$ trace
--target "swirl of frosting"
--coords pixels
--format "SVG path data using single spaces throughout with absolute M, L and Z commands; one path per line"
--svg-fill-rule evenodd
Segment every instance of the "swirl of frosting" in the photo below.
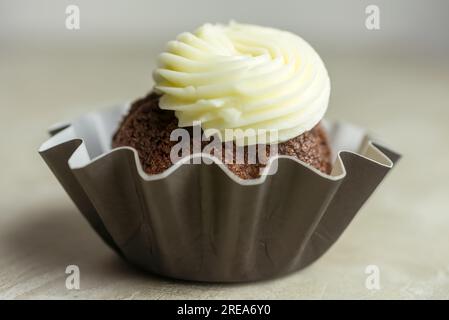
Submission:
M 327 71 L 321 59 L 314 49 L 300 37 L 292 33 L 271 28 L 231 22 L 227 25 L 215 24 L 205 24 L 192 33 L 182 33 L 175 40 L 168 43 L 166 51 L 160 54 L 157 67 L 153 73 L 155 84 L 155 91 L 161 94 L 160 109 L 174 110 L 180 127 L 190 126 L 199 121 L 207 136 L 218 131 L 222 140 L 225 140 L 225 129 L 258 130 L 276 130 L 277 136 L 268 143 L 276 143 L 288 140 L 313 128 L 323 117 L 327 108 L 330 92 L 330 82 Z

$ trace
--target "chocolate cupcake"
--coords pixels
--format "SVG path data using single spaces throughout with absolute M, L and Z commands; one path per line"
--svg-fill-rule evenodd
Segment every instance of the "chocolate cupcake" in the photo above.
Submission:
M 179 142 L 171 137 L 172 131 L 183 127 L 192 138 L 193 125 L 200 126 L 202 139 L 198 141 L 191 140 L 186 156 L 192 155 L 193 150 L 205 150 L 213 133 L 221 143 L 219 154 L 208 152 L 218 157 L 234 174 L 243 179 L 258 179 L 271 156 L 280 155 L 293 157 L 326 174 L 331 173 L 331 151 L 326 134 L 320 122 L 328 104 L 330 84 L 324 65 L 316 52 L 301 38 L 288 32 L 262 27 L 232 23 L 226 26 L 205 24 L 193 33 L 181 33 L 176 40 L 168 43 L 167 50 L 160 55 L 158 68 L 154 71 L 155 91 L 144 98 L 134 102 L 113 137 L 112 147 L 130 146 L 136 149 L 145 172 L 149 174 L 161 173 L 173 165 L 172 148 Z M 276 137 L 270 140 L 267 134 L 262 143 L 256 139 L 252 139 L 252 144 L 258 144 L 258 148 L 251 148 L 250 137 L 260 138 L 260 131 L 276 131 Z M 231 134 L 231 139 L 226 138 L 225 130 L 239 130 L 245 133 L 241 143 L 236 142 L 237 134 Z M 236 161 L 238 150 L 242 152 L 241 162 Z M 275 152 L 269 147 L 276 143 Z M 249 155 L 254 150 L 254 158 Z
M 68 124 L 53 127 L 50 131 L 53 136 L 40 147 L 39 152 L 74 202 L 102 239 L 125 260 L 147 271 L 178 279 L 220 282 L 236 282 L 266 279 L 302 269 L 317 260 L 336 242 L 363 204 L 399 158 L 398 154 L 371 141 L 364 130 L 347 124 L 331 123 L 324 119 L 330 92 L 330 82 L 323 63 L 316 52 L 301 38 L 288 32 L 256 26 L 231 23 L 227 25 L 205 25 L 193 33 L 184 33 L 168 44 L 166 51 L 159 56 L 158 66 L 154 72 L 155 86 L 147 96 L 130 104 L 121 104 L 86 114 Z

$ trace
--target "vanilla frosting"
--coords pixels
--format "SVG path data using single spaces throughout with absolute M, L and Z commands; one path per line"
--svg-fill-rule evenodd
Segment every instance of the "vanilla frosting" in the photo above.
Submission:
M 300 37 L 292 33 L 271 28 L 232 22 L 228 25 L 214 24 L 205 24 L 192 33 L 182 33 L 175 40 L 168 43 L 166 51 L 160 54 L 157 67 L 153 73 L 155 84 L 155 91 L 161 94 L 160 109 L 174 110 L 180 127 L 190 126 L 199 121 L 207 136 L 217 131 L 221 133 L 222 140 L 228 140 L 224 133 L 225 129 L 241 129 L 248 135 L 255 130 L 276 130 L 277 136 L 268 143 L 282 142 L 297 136 L 314 127 L 323 117 L 327 108 L 330 92 L 330 81 L 324 64 L 314 49 Z

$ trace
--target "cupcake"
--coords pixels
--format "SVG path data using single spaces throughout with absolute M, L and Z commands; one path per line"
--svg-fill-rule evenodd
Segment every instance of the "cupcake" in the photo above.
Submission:
M 182 127 L 192 136 L 192 125 L 201 126 L 201 141 L 192 141 L 189 155 L 196 148 L 192 145 L 197 143 L 201 152 L 212 138 L 209 132 L 216 133 L 221 145 L 220 159 L 234 174 L 243 179 L 258 179 L 267 163 L 256 156 L 252 164 L 248 162 L 248 153 L 255 149 L 248 148 L 250 138 L 261 131 L 276 132 L 276 139 L 263 138 L 265 143 L 276 144 L 276 154 L 293 157 L 327 174 L 331 173 L 331 152 L 327 136 L 320 122 L 327 108 L 330 91 L 330 82 L 325 66 L 316 51 L 300 37 L 292 33 L 270 28 L 243 24 L 231 23 L 227 25 L 205 24 L 192 33 L 182 33 L 175 40 L 168 43 L 166 51 L 159 55 L 158 66 L 154 72 L 155 87 L 149 95 L 133 103 L 114 136 L 112 147 L 128 146 L 136 149 L 145 172 L 149 174 L 161 173 L 173 164 L 171 151 L 178 141 L 170 139 L 172 131 Z M 232 131 L 246 132 L 242 149 L 243 161 L 236 163 L 236 135 Z M 261 145 L 255 152 L 263 152 L 267 161 L 271 155 L 268 146 Z M 225 130 L 231 131 L 231 139 L 226 139 Z M 227 162 L 224 156 L 230 151 L 232 155 Z M 253 144 L 258 143 L 258 139 L 252 139 Z M 224 143 L 233 139 L 232 145 Z
M 364 130 L 348 124 L 327 122 L 323 117 L 327 109 L 330 91 L 330 81 L 324 65 L 317 53 L 301 38 L 289 32 L 258 26 L 231 23 L 227 25 L 204 25 L 192 33 L 181 33 L 159 57 L 154 74 L 155 85 L 146 96 L 130 104 L 121 104 L 83 115 L 67 124 L 55 126 L 50 130 L 51 138 L 40 146 L 39 152 L 73 201 L 99 235 L 120 257 L 146 271 L 178 279 L 221 282 L 251 281 L 270 278 L 302 269 L 317 260 L 335 243 L 365 202 L 399 158 L 398 154 L 373 141 Z

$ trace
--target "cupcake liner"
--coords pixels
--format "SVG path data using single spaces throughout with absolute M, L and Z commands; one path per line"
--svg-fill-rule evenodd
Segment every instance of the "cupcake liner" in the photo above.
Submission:
M 284 274 L 306 267 L 325 253 L 339 237 L 358 211 L 400 156 L 387 148 L 372 142 L 363 129 L 347 124 L 332 124 L 325 122 L 335 159 L 332 175 L 326 175 L 298 160 L 285 156 L 272 157 L 266 170 L 276 166 L 276 173 L 251 180 L 241 180 L 216 158 L 203 154 L 193 155 L 180 161 L 161 174 L 149 175 L 144 172 L 134 148 L 124 147 L 111 150 L 111 137 L 130 104 L 126 104 L 87 114 L 72 122 L 52 127 L 50 131 L 52 137 L 40 146 L 39 152 L 68 194 L 92 226 L 108 245 L 129 262 L 151 272 L 178 279 L 220 282 L 235 282 L 265 279 Z M 211 160 L 212 164 L 187 164 L 191 158 L 203 156 Z

